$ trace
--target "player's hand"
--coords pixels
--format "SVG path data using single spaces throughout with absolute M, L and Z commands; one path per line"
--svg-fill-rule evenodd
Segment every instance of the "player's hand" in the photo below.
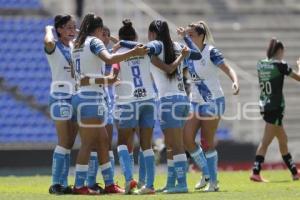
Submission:
M 112 50 L 113 53 L 116 53 L 121 47 L 120 42 L 117 42 L 117 43 L 113 45 Z
M 87 86 L 91 84 L 89 84 L 89 80 L 90 78 L 86 76 L 84 78 L 83 76 L 80 80 L 80 86 Z
M 234 82 L 232 85 L 233 93 L 233 95 L 238 95 L 239 91 L 240 87 L 239 89 L 239 83 L 238 82 Z
M 114 84 L 118 81 L 120 80 L 117 75 L 109 75 L 107 78 L 107 84 L 110 85 Z
M 178 27 L 176 30 L 177 34 L 182 37 L 184 37 L 186 35 L 186 31 L 184 27 Z
M 142 56 L 148 53 L 148 50 L 146 46 L 142 44 L 139 44 L 135 46 L 133 50 L 134 55 L 141 56 Z
M 185 45 L 183 49 L 182 47 L 181 53 L 184 58 L 185 58 L 189 55 L 190 51 L 188 47 L 186 46 Z
M 53 30 L 54 28 L 55 27 L 51 25 L 47 25 L 45 28 L 46 30 L 50 29 L 48 30 Z
M 297 65 L 299 69 L 300 67 L 300 56 L 297 61 Z

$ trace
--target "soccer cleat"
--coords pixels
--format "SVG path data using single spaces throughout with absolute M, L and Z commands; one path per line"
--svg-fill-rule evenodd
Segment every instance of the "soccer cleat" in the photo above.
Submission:
M 91 187 L 88 188 L 92 190 L 93 190 L 99 193 L 100 194 L 105 194 L 106 193 L 104 189 L 97 183 L 96 183 Z
M 255 175 L 257 174 L 253 174 L 250 176 L 250 180 L 251 180 L 255 182 L 269 182 L 269 181 L 265 179 L 259 174 Z
M 137 184 L 137 188 L 140 189 L 146 184 L 143 182 L 138 182 Z
M 167 190 L 171 188 L 168 187 L 166 186 L 162 188 L 156 190 L 155 192 L 160 193 L 162 193 Z
M 52 194 L 60 195 L 64 194 L 63 190 L 63 186 L 59 184 L 53 184 L 55 185 L 51 185 L 49 189 L 49 193 Z
M 73 190 L 73 194 L 80 195 L 99 195 L 100 193 L 87 187 L 88 186 L 84 186 L 80 188 L 78 188 L 74 187 Z
M 125 193 L 124 189 L 123 189 L 119 186 L 116 184 L 112 184 L 108 186 L 105 186 L 104 192 L 108 194 L 121 194 Z
M 296 181 L 300 179 L 300 176 L 299 171 L 297 174 L 293 175 L 292 176 L 293 181 Z
M 188 193 L 188 189 L 185 185 L 184 187 L 178 185 L 176 186 L 175 187 L 164 190 L 163 193 L 168 194 L 184 193 Z
M 140 195 L 144 195 L 155 194 L 155 192 L 154 188 L 148 188 L 144 186 L 136 192 L 134 194 Z
M 63 194 L 72 194 L 73 192 L 73 186 L 66 186 L 68 187 L 64 187 L 62 188 Z
M 218 192 L 219 191 L 219 187 L 217 183 L 212 183 L 211 181 L 208 185 L 208 187 L 203 191 L 208 192 Z
M 125 194 L 133 194 L 137 188 L 137 182 L 134 180 L 132 180 L 128 182 L 125 184 Z
M 195 190 L 199 190 L 205 188 L 203 187 L 207 187 L 206 186 L 209 182 L 209 178 L 202 176 L 201 180 L 195 185 Z

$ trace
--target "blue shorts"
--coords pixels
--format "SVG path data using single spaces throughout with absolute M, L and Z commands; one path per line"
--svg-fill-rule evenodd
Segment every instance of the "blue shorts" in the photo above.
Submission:
M 190 104 L 189 100 L 187 96 L 177 95 L 173 95 L 175 96 L 163 97 L 160 100 L 160 125 L 162 130 L 169 128 L 182 128 L 184 125 L 188 115 L 189 111 Z
M 72 95 L 65 93 L 53 92 L 55 93 L 50 94 L 49 100 L 50 114 L 51 118 L 54 120 L 60 120 L 58 121 L 65 120 L 71 120 L 75 121 L 76 119 L 73 109 L 71 101 L 72 101 Z
M 96 92 L 78 92 L 72 99 L 72 103 L 74 111 L 77 117 L 77 121 L 80 122 L 80 119 L 86 119 L 95 118 L 99 119 L 105 123 L 106 124 L 108 118 L 107 115 L 108 114 L 106 102 L 102 93 Z
M 117 108 L 117 112 L 119 112 L 117 119 L 119 124 L 119 128 L 134 128 L 138 126 L 142 128 L 153 128 L 155 123 L 155 119 L 154 114 L 156 109 L 156 105 L 154 99 L 150 99 L 150 100 L 139 101 L 135 102 L 131 102 L 127 104 L 118 105 Z
M 201 105 L 200 104 L 195 102 L 191 102 L 191 112 L 192 112 L 199 114 L 201 116 L 206 117 L 210 117 L 221 116 L 224 114 L 225 110 L 225 98 L 223 97 L 221 97 Z

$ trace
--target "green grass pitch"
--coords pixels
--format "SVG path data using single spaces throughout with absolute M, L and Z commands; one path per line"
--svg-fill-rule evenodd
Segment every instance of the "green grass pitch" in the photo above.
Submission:
M 70 195 L 58 196 L 48 195 L 48 189 L 51 178 L 50 176 L 27 176 L 23 177 L 9 176 L 4 176 L 0 177 L 0 200 L 48 200 L 61 199 L 65 200 L 78 199 L 89 200 L 94 199 L 117 200 L 163 200 L 167 199 L 174 200 L 200 200 L 202 199 L 209 200 L 275 200 L 279 199 L 286 200 L 295 200 L 300 199 L 300 181 L 292 181 L 289 172 L 287 171 L 263 171 L 263 176 L 271 181 L 268 183 L 254 183 L 249 181 L 249 171 L 245 172 L 220 172 L 219 176 L 220 186 L 220 191 L 215 193 L 207 193 L 199 191 L 194 191 L 193 187 L 201 175 L 197 173 L 188 173 L 189 194 L 175 194 L 171 195 L 161 194 L 140 196 L 128 195 L 113 195 L 91 196 L 78 196 Z M 162 187 L 165 183 L 166 178 L 166 174 L 160 174 L 156 176 L 155 185 L 156 188 Z M 116 179 L 120 185 L 123 185 L 123 177 L 118 176 Z M 71 184 L 75 177 L 71 177 Z

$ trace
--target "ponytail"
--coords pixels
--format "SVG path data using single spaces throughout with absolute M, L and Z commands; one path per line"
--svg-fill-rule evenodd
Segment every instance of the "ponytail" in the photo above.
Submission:
M 164 60 L 166 64 L 170 64 L 174 62 L 176 58 L 176 56 L 173 42 L 171 38 L 169 29 L 167 21 L 155 20 L 150 24 L 149 29 L 150 32 L 155 32 L 157 35 L 157 40 L 162 41 L 162 42 L 164 46 Z M 176 75 L 176 70 L 172 73 L 167 75 L 169 79 L 173 79 Z
M 269 46 L 267 50 L 267 58 L 269 59 L 273 58 L 279 49 L 282 49 L 283 51 L 284 47 L 284 46 L 282 42 L 278 40 L 274 37 L 270 40 Z
M 100 17 L 93 14 L 87 14 L 84 18 L 81 24 L 78 36 L 75 41 L 75 48 L 78 48 L 82 46 L 82 45 L 85 41 L 87 36 L 94 32 L 97 28 L 102 28 L 103 26 L 103 22 L 101 18 Z

